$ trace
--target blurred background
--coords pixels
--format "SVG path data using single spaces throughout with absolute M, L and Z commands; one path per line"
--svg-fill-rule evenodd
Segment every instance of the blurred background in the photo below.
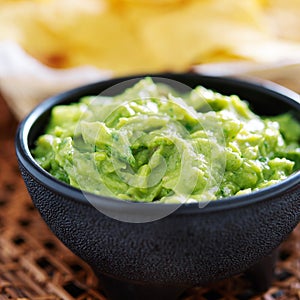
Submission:
M 15 113 L 21 118 L 38 102 L 50 95 L 78 85 L 113 76 L 152 72 L 172 71 L 176 72 L 193 70 L 198 72 L 216 75 L 252 75 L 276 81 L 284 79 L 287 86 L 297 89 L 300 66 L 300 0 L 294 0 L 97 0 L 0 0 L 0 89 Z M 14 85 L 10 87 L 13 79 Z

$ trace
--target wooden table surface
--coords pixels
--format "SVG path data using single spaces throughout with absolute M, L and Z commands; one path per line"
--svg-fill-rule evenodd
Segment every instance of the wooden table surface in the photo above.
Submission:
M 19 173 L 14 148 L 14 136 L 18 123 L 0 96 L 0 228 L 0 300 L 17 299 L 23 300 L 28 299 L 38 300 L 47 299 L 106 299 L 101 289 L 101 285 L 91 270 L 86 264 L 67 249 L 52 233 L 47 227 L 34 207 Z M 268 292 L 262 295 L 254 295 L 249 282 L 242 275 L 231 278 L 209 286 L 196 288 L 187 292 L 182 299 L 189 300 L 210 300 L 227 299 L 231 300 L 262 299 L 266 300 L 279 299 L 300 300 L 300 226 L 293 233 L 281 247 L 279 258 L 276 267 L 276 277 L 273 285 Z

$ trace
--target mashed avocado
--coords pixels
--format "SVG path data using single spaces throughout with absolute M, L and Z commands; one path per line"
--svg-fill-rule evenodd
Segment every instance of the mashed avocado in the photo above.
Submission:
M 234 95 L 226 96 L 200 86 L 184 94 L 179 94 L 167 85 L 154 83 L 151 78 L 145 78 L 115 97 L 93 96 L 86 96 L 77 103 L 53 107 L 50 121 L 44 134 L 37 139 L 36 146 L 31 152 L 40 165 L 58 179 L 85 191 L 134 201 L 149 202 L 195 202 L 222 198 L 251 192 L 281 181 L 300 168 L 300 126 L 289 113 L 276 117 L 262 118 L 252 112 L 245 101 Z

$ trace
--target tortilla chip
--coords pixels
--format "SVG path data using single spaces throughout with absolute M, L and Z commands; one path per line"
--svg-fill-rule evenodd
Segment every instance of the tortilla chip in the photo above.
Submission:
M 245 0 L 241 1 L 231 0 L 135 0 L 29 0 L 7 1 L 1 3 L 0 18 L 0 39 L 14 39 L 30 54 L 47 65 L 58 68 L 65 68 L 82 65 L 92 65 L 105 70 L 111 70 L 117 75 L 133 73 L 168 71 L 184 71 L 196 64 L 219 61 L 244 60 L 262 62 L 275 62 L 292 56 L 300 60 L 300 44 L 296 41 L 279 40 L 280 34 L 274 30 L 270 19 L 275 8 L 270 0 Z M 286 0 L 295 6 L 297 0 Z

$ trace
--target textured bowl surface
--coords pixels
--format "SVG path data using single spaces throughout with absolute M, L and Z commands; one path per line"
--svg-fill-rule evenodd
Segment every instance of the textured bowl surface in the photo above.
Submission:
M 91 265 L 99 276 L 107 275 L 120 280 L 148 284 L 176 285 L 188 287 L 224 278 L 245 271 L 277 247 L 299 222 L 300 216 L 300 174 L 296 173 L 277 185 L 246 195 L 211 202 L 202 209 L 196 204 L 183 205 L 166 217 L 152 222 L 140 223 L 122 222 L 106 216 L 89 203 L 82 192 L 55 179 L 36 164 L 30 153 L 30 149 L 48 121 L 51 107 L 60 103 L 69 103 L 78 100 L 81 96 L 97 94 L 118 82 L 122 82 L 125 78 L 119 78 L 86 86 L 54 97 L 42 103 L 21 123 L 16 138 L 16 150 L 22 175 L 35 205 L 50 228 L 71 250 Z M 236 94 L 248 101 L 256 114 L 273 115 L 292 110 L 300 115 L 299 95 L 279 86 L 264 82 L 255 83 L 226 78 L 209 77 L 192 74 L 159 74 L 154 76 L 173 79 L 193 87 L 200 84 L 226 94 Z M 93 195 L 89 195 L 99 206 L 100 210 L 133 217 L 138 214 L 152 214 L 167 207 L 169 209 L 172 204 L 140 204 Z

